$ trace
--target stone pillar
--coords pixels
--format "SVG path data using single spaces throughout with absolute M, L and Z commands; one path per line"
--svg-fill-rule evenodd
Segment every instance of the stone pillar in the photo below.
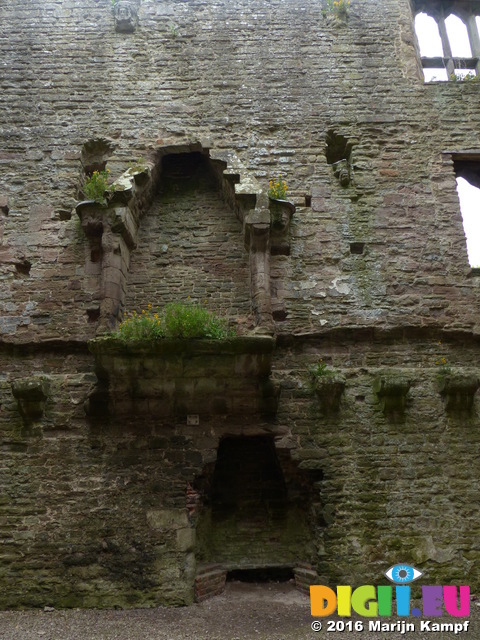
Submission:
M 80 203 L 76 208 L 85 234 L 89 240 L 91 246 L 101 253 L 100 292 L 100 311 L 97 335 L 114 330 L 125 299 L 126 276 L 128 272 L 131 251 L 135 247 L 138 225 L 132 212 L 129 208 L 124 206 L 106 207 L 98 203 L 88 201 Z
M 249 255 L 251 290 L 251 296 L 256 318 L 256 325 L 259 330 L 269 333 L 273 331 L 273 323 L 270 288 L 270 211 L 266 208 L 251 210 L 245 220 L 245 239 Z

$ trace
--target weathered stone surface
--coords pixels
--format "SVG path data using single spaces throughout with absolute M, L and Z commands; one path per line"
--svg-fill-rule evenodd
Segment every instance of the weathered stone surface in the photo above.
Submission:
M 456 188 L 455 153 L 478 153 L 480 108 L 477 83 L 422 83 L 410 4 L 404 0 L 354 0 L 345 21 L 331 20 L 318 0 L 141 2 L 134 30 L 117 31 L 110 1 L 11 0 L 0 4 L 2 79 L 0 122 L 0 536 L 3 542 L 0 607 L 123 607 L 189 603 L 193 597 L 197 560 L 239 567 L 248 563 L 308 565 L 325 584 L 377 584 L 385 569 L 398 561 L 422 564 L 431 584 L 479 584 L 479 403 L 478 392 L 480 279 L 469 267 Z M 256 328 L 276 335 L 275 348 L 263 362 L 263 386 L 244 389 L 254 370 L 256 347 L 246 354 L 230 353 L 236 364 L 231 376 L 206 353 L 185 365 L 176 345 L 163 361 L 149 346 L 127 365 L 125 354 L 108 353 L 110 368 L 100 372 L 86 342 L 115 327 L 124 312 L 189 298 L 230 317 L 241 336 Z M 219 443 L 228 438 L 269 438 L 285 480 L 287 503 L 302 505 L 281 521 L 233 515 L 212 535 L 208 482 L 214 475 Z M 119 188 L 110 202 L 108 222 L 71 216 L 86 174 L 106 167 Z M 269 177 L 284 177 L 297 212 L 290 220 L 289 252 L 282 238 L 277 252 L 266 197 Z M 306 384 L 306 371 L 322 358 L 346 380 L 336 411 L 324 411 Z M 48 399 L 27 429 L 11 384 L 28 377 L 49 379 Z M 379 409 L 390 395 L 373 388 L 379 374 L 396 377 L 400 371 L 411 384 L 398 421 Z M 437 361 L 443 358 L 462 383 L 439 386 Z M 331 165 L 346 156 L 351 182 L 342 187 Z M 223 572 L 205 590 L 222 589 Z M 201 156 L 196 172 L 189 153 Z M 190 411 L 199 424 L 187 424 Z M 131 382 L 139 382 L 132 400 Z

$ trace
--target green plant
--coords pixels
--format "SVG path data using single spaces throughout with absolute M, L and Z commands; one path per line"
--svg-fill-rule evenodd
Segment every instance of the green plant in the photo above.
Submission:
M 201 305 L 192 303 L 169 303 L 162 312 L 154 310 L 150 304 L 138 314 L 135 310 L 121 322 L 117 331 L 114 335 L 126 341 L 148 339 L 173 338 L 196 338 L 223 339 L 235 336 L 235 331 L 229 328 L 227 320 L 219 317 Z
M 83 191 L 86 197 L 90 200 L 102 203 L 105 201 L 105 193 L 108 189 L 108 175 L 110 171 L 108 169 L 100 171 L 94 171 L 91 176 L 87 178 L 83 186 Z
M 326 0 L 326 6 L 328 12 L 340 17 L 346 17 L 348 14 L 348 10 L 350 6 L 350 0 Z
M 450 82 L 478 82 L 480 79 L 473 71 L 469 71 L 464 75 L 458 75 L 455 73 L 450 74 L 449 79 Z
M 435 360 L 435 364 L 438 368 L 437 373 L 437 378 L 442 378 L 451 374 L 452 372 L 452 368 L 448 363 L 446 358 L 442 356 Z M 438 345 L 442 346 L 442 341 L 438 341 Z
M 438 367 L 437 374 L 438 377 L 443 377 L 451 374 L 452 373 L 452 369 L 450 365 L 448 363 L 445 357 L 442 357 L 435 361 L 435 365 Z
M 323 362 L 323 359 L 319 359 L 321 360 L 315 365 L 309 368 L 308 371 L 310 378 L 315 381 L 321 378 L 330 377 L 334 375 L 334 371 L 328 368 L 328 365 Z
M 131 161 L 129 164 L 129 170 L 132 174 L 133 173 L 141 172 L 146 170 L 146 162 L 144 158 L 140 157 L 135 160 L 136 161 Z
M 171 37 L 176 38 L 178 35 L 178 27 L 174 23 L 170 23 L 168 26 L 169 32 L 171 36 Z
M 269 182 L 269 188 L 267 193 L 269 197 L 273 199 L 277 199 L 281 200 L 286 198 L 288 189 L 288 187 L 285 181 L 279 177 L 278 181 L 275 181 L 275 179 L 271 179 Z

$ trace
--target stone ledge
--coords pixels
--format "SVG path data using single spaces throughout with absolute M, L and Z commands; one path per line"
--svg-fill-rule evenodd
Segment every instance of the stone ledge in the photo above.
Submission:
M 96 410 L 107 404 L 109 413 L 115 415 L 130 415 L 145 414 L 158 417 L 195 415 L 210 415 L 251 414 L 274 415 L 277 409 L 279 389 L 270 379 L 272 356 L 275 342 L 273 338 L 266 336 L 248 336 L 221 340 L 187 339 L 164 339 L 126 343 L 114 337 L 97 338 L 88 344 L 95 357 L 95 367 L 99 384 L 91 398 L 89 413 L 93 416 Z

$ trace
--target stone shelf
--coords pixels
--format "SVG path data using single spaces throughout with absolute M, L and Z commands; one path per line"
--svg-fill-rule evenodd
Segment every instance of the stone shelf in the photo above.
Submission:
M 411 380 L 401 373 L 393 372 L 379 375 L 375 380 L 373 384 L 373 389 L 379 399 L 382 410 L 384 414 L 403 414 L 406 406 L 407 395 L 411 386 Z
M 437 375 L 438 390 L 445 401 L 445 407 L 447 412 L 453 412 L 470 413 L 473 408 L 475 394 L 480 387 L 480 379 L 478 375 L 453 372 L 442 374 Z
M 25 426 L 30 425 L 40 420 L 44 414 L 45 404 L 49 396 L 50 382 L 48 378 L 44 376 L 40 377 L 34 376 L 14 380 L 11 384 L 12 392 L 18 404 L 18 408 Z
M 346 382 L 344 376 L 337 374 L 316 378 L 312 383 L 313 388 L 320 406 L 321 411 L 324 413 L 334 413 L 338 411 L 340 406 L 340 402 L 345 389 Z
M 107 404 L 109 413 L 113 415 L 146 415 L 158 417 L 223 414 L 256 415 L 272 415 L 276 413 L 278 398 L 278 390 L 270 380 L 271 362 L 275 340 L 269 336 L 233 337 L 225 340 L 189 339 L 164 339 L 126 343 L 114 337 L 96 338 L 88 344 L 95 357 L 96 372 L 99 384 L 91 403 L 91 412 L 95 413 L 94 407 Z

